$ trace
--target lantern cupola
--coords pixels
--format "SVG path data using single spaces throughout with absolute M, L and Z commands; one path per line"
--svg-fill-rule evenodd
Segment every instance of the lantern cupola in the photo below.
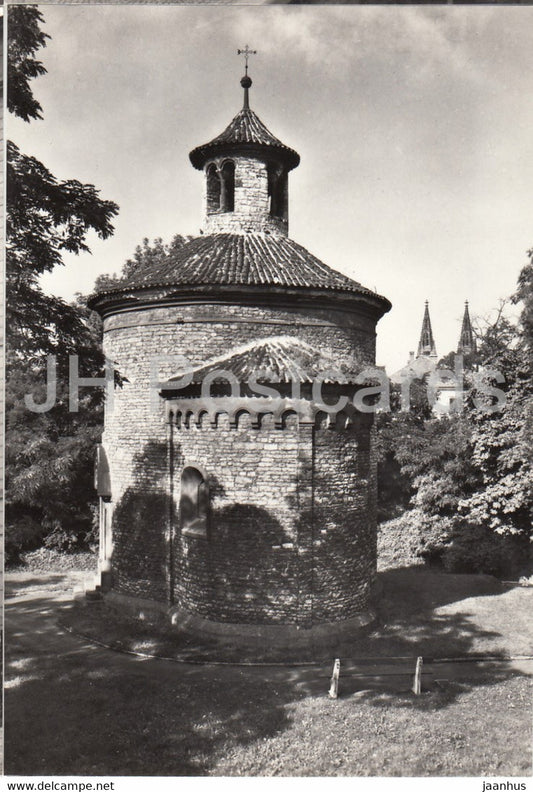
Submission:
M 243 107 L 222 133 L 209 142 L 194 149 L 189 156 L 194 167 L 203 171 L 205 181 L 204 202 L 204 233 L 261 233 L 288 236 L 288 173 L 299 164 L 300 160 L 298 153 L 284 144 L 270 132 L 250 106 L 249 94 L 252 83 L 247 71 L 240 82 L 244 92 Z

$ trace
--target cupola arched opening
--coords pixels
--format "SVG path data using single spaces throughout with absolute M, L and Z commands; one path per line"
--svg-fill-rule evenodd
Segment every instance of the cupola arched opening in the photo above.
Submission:
M 224 163 L 220 172 L 221 174 L 221 186 L 220 209 L 223 212 L 234 212 L 235 176 L 235 165 L 233 161 L 229 160 Z
M 269 206 L 270 216 L 282 219 L 287 219 L 287 172 L 280 166 L 273 163 L 268 164 L 268 186 Z
M 209 487 L 204 475 L 197 467 L 189 466 L 184 468 L 181 477 L 179 516 L 182 533 L 200 536 L 207 536 L 209 508 Z
M 206 174 L 207 198 L 207 212 L 212 213 L 218 211 L 220 207 L 221 191 L 221 184 L 218 172 L 215 164 L 211 164 L 207 167 Z

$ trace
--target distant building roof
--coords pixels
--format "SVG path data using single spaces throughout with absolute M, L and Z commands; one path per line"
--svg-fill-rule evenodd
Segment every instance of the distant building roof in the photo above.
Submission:
M 105 287 L 90 300 L 92 305 L 101 295 L 162 286 L 188 287 L 204 285 L 297 287 L 311 289 L 341 291 L 370 296 L 379 302 L 383 311 L 391 309 L 389 301 L 350 278 L 330 268 L 300 245 L 290 239 L 262 234 L 226 234 L 202 235 L 192 240 L 168 257 L 139 267 L 132 276 Z
M 391 383 L 400 384 L 406 379 L 423 379 L 428 374 L 434 371 L 437 366 L 437 357 L 422 356 L 414 358 L 406 365 L 390 376 Z

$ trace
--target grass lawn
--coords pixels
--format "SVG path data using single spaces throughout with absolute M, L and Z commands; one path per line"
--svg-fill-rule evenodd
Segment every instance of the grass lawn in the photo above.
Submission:
M 309 698 L 289 706 L 290 726 L 274 737 L 231 749 L 226 757 L 216 762 L 213 771 L 221 775 L 272 775 L 465 776 L 530 774 L 531 729 L 529 723 L 531 712 L 531 681 L 516 677 L 494 684 L 470 689 L 468 684 L 451 683 L 442 690 L 423 695 L 419 701 L 410 695 L 376 694 L 368 690 L 333 702 L 323 698 Z
M 369 685 L 367 680 L 341 681 L 341 697 L 334 702 L 326 697 L 327 681 L 315 667 L 251 667 L 190 665 L 115 653 L 57 629 L 57 615 L 65 587 L 64 576 L 56 575 L 46 580 L 8 576 L 7 630 L 5 770 L 6 774 L 171 775 L 383 775 L 514 776 L 531 774 L 531 677 L 508 665 L 440 683 L 418 698 L 408 692 L 408 685 Z M 392 648 L 443 647 L 463 651 L 498 649 L 507 656 L 531 647 L 531 590 L 504 587 L 490 578 L 442 575 L 420 571 L 390 574 L 383 578 L 383 598 L 390 621 L 380 629 L 385 646 Z M 367 639 L 366 649 L 378 648 L 378 631 Z

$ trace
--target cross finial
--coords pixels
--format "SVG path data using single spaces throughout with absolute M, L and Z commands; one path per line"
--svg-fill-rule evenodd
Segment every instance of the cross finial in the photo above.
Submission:
M 244 55 L 245 61 L 245 75 L 248 76 L 248 64 L 249 56 L 257 53 L 257 51 L 250 49 L 247 44 L 244 49 L 238 49 L 237 52 L 240 55 Z
M 245 74 L 241 80 L 241 85 L 244 90 L 244 98 L 243 109 L 248 111 L 249 107 L 249 89 L 252 85 L 252 81 L 248 74 L 248 62 L 249 56 L 253 54 L 257 54 L 257 52 L 250 49 L 247 44 L 244 49 L 238 49 L 237 52 L 240 55 L 244 55 L 245 59 Z

